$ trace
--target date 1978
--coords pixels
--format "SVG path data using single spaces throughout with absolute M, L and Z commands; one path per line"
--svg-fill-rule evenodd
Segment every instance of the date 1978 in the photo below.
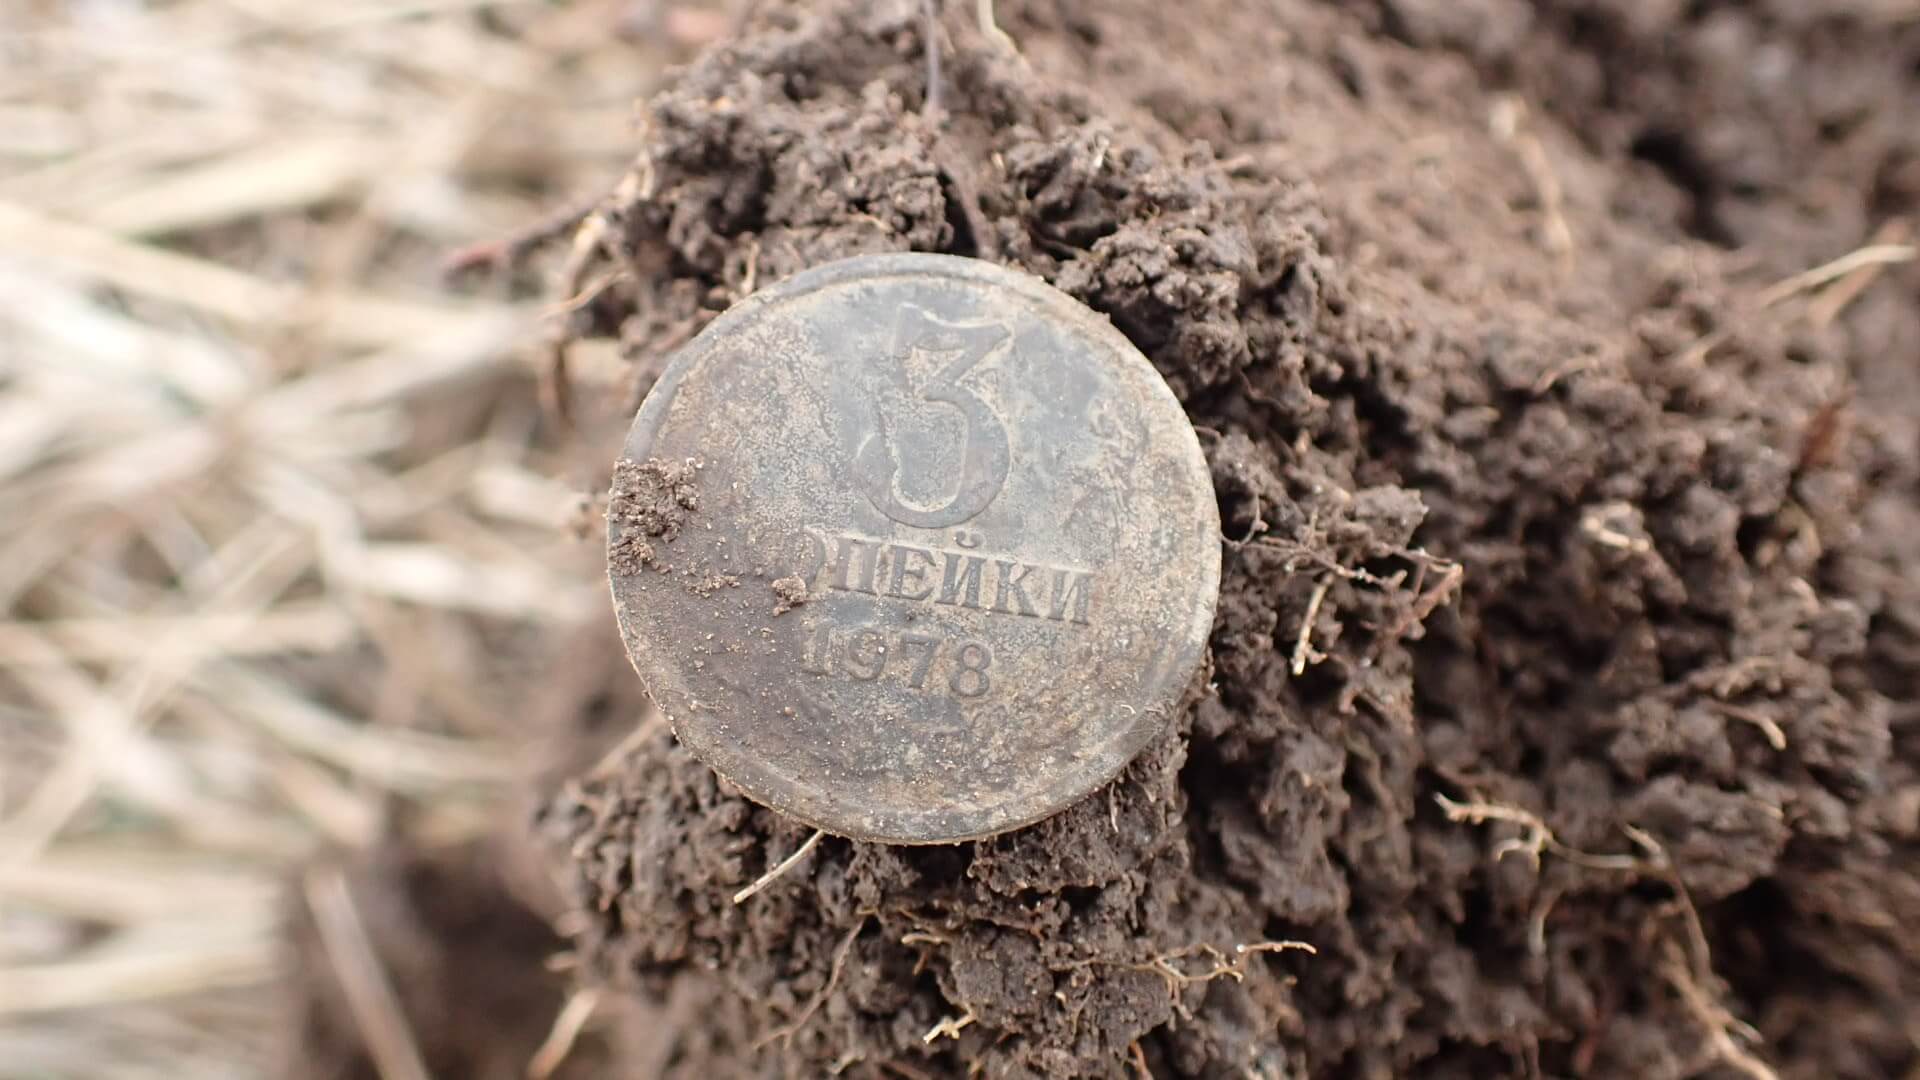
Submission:
M 889 633 L 873 628 L 842 630 L 822 624 L 809 635 L 803 647 L 802 670 L 814 675 L 840 674 L 858 681 L 871 682 L 884 676 L 900 680 L 913 690 L 937 689 L 943 685 L 954 698 L 975 699 L 986 695 L 991 687 L 992 652 L 984 643 L 911 633 Z

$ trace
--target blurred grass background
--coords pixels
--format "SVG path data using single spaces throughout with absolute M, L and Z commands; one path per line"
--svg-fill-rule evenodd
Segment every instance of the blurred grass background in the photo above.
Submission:
M 535 393 L 547 320 L 533 276 L 504 274 L 457 297 L 441 284 L 449 252 L 498 239 L 612 186 L 631 155 L 633 105 L 672 63 L 731 24 L 703 5 L 621 0 L 564 3 L 470 0 L 0 0 L 0 811 L 0 1077 L 247 1077 L 273 1074 L 289 955 L 281 940 L 288 890 L 318 853 L 371 847 L 400 801 L 429 834 L 453 840 L 491 827 L 519 772 L 522 714 L 575 642 L 605 619 L 600 555 L 581 528 L 598 462 L 554 435 Z M 575 354 L 576 379 L 613 390 L 617 366 Z

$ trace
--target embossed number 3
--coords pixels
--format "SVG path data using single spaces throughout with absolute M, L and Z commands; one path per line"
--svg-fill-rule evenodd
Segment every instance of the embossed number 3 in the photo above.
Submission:
M 902 363 L 916 351 L 937 354 L 958 353 L 927 382 L 919 394 L 923 399 L 948 405 L 958 410 L 966 422 L 959 480 L 955 495 L 943 505 L 929 508 L 903 502 L 895 484 L 899 464 L 884 427 L 865 438 L 856 456 L 855 469 L 859 485 L 874 506 L 896 522 L 923 528 L 943 528 L 966 522 L 986 508 L 1003 488 L 1011 465 L 1008 435 L 1002 419 L 986 402 L 958 381 L 1011 336 L 1009 328 L 997 322 L 950 323 L 939 319 L 919 307 L 904 304 L 896 324 L 891 355 Z

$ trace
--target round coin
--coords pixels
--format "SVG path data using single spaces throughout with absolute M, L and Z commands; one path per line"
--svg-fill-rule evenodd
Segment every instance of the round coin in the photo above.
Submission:
M 682 743 L 751 798 L 834 835 L 897 843 L 952 842 L 995 834 L 1049 816 L 1106 783 L 1172 722 L 1175 706 L 1201 660 L 1214 615 L 1220 572 L 1219 522 L 1208 469 L 1187 416 L 1151 364 L 1104 318 L 1031 276 L 950 255 L 859 256 L 816 268 L 756 294 L 720 316 L 675 356 L 635 418 L 609 501 L 609 569 L 617 616 L 630 658 Z

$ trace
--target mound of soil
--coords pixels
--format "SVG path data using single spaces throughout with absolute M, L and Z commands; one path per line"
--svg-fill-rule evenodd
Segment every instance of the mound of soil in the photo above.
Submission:
M 1641 4 L 1633 0 L 1383 0 L 1362 4 L 1030 0 L 995 4 L 1001 36 L 956 5 L 939 20 L 936 75 L 922 5 L 908 0 L 770 3 L 648 105 L 636 169 L 589 225 L 605 289 L 575 314 L 578 334 L 619 336 L 644 383 L 703 321 L 758 286 L 840 255 L 897 250 L 949 251 L 1023 268 L 1107 314 L 1162 371 L 1204 434 L 1228 547 L 1211 667 L 1173 732 L 1106 790 L 1041 825 L 977 844 L 912 850 L 829 839 L 753 898 L 731 900 L 810 835 L 725 786 L 659 728 L 550 800 L 538 824 L 567 881 L 571 944 L 590 983 L 686 1010 L 661 1075 L 1080 1076 L 1899 1076 L 1920 1065 L 1920 872 L 1920 274 L 1891 247 L 1824 274 L 1775 283 L 1898 230 L 1920 201 L 1920 20 L 1861 4 L 1815 17 L 1796 5 Z

